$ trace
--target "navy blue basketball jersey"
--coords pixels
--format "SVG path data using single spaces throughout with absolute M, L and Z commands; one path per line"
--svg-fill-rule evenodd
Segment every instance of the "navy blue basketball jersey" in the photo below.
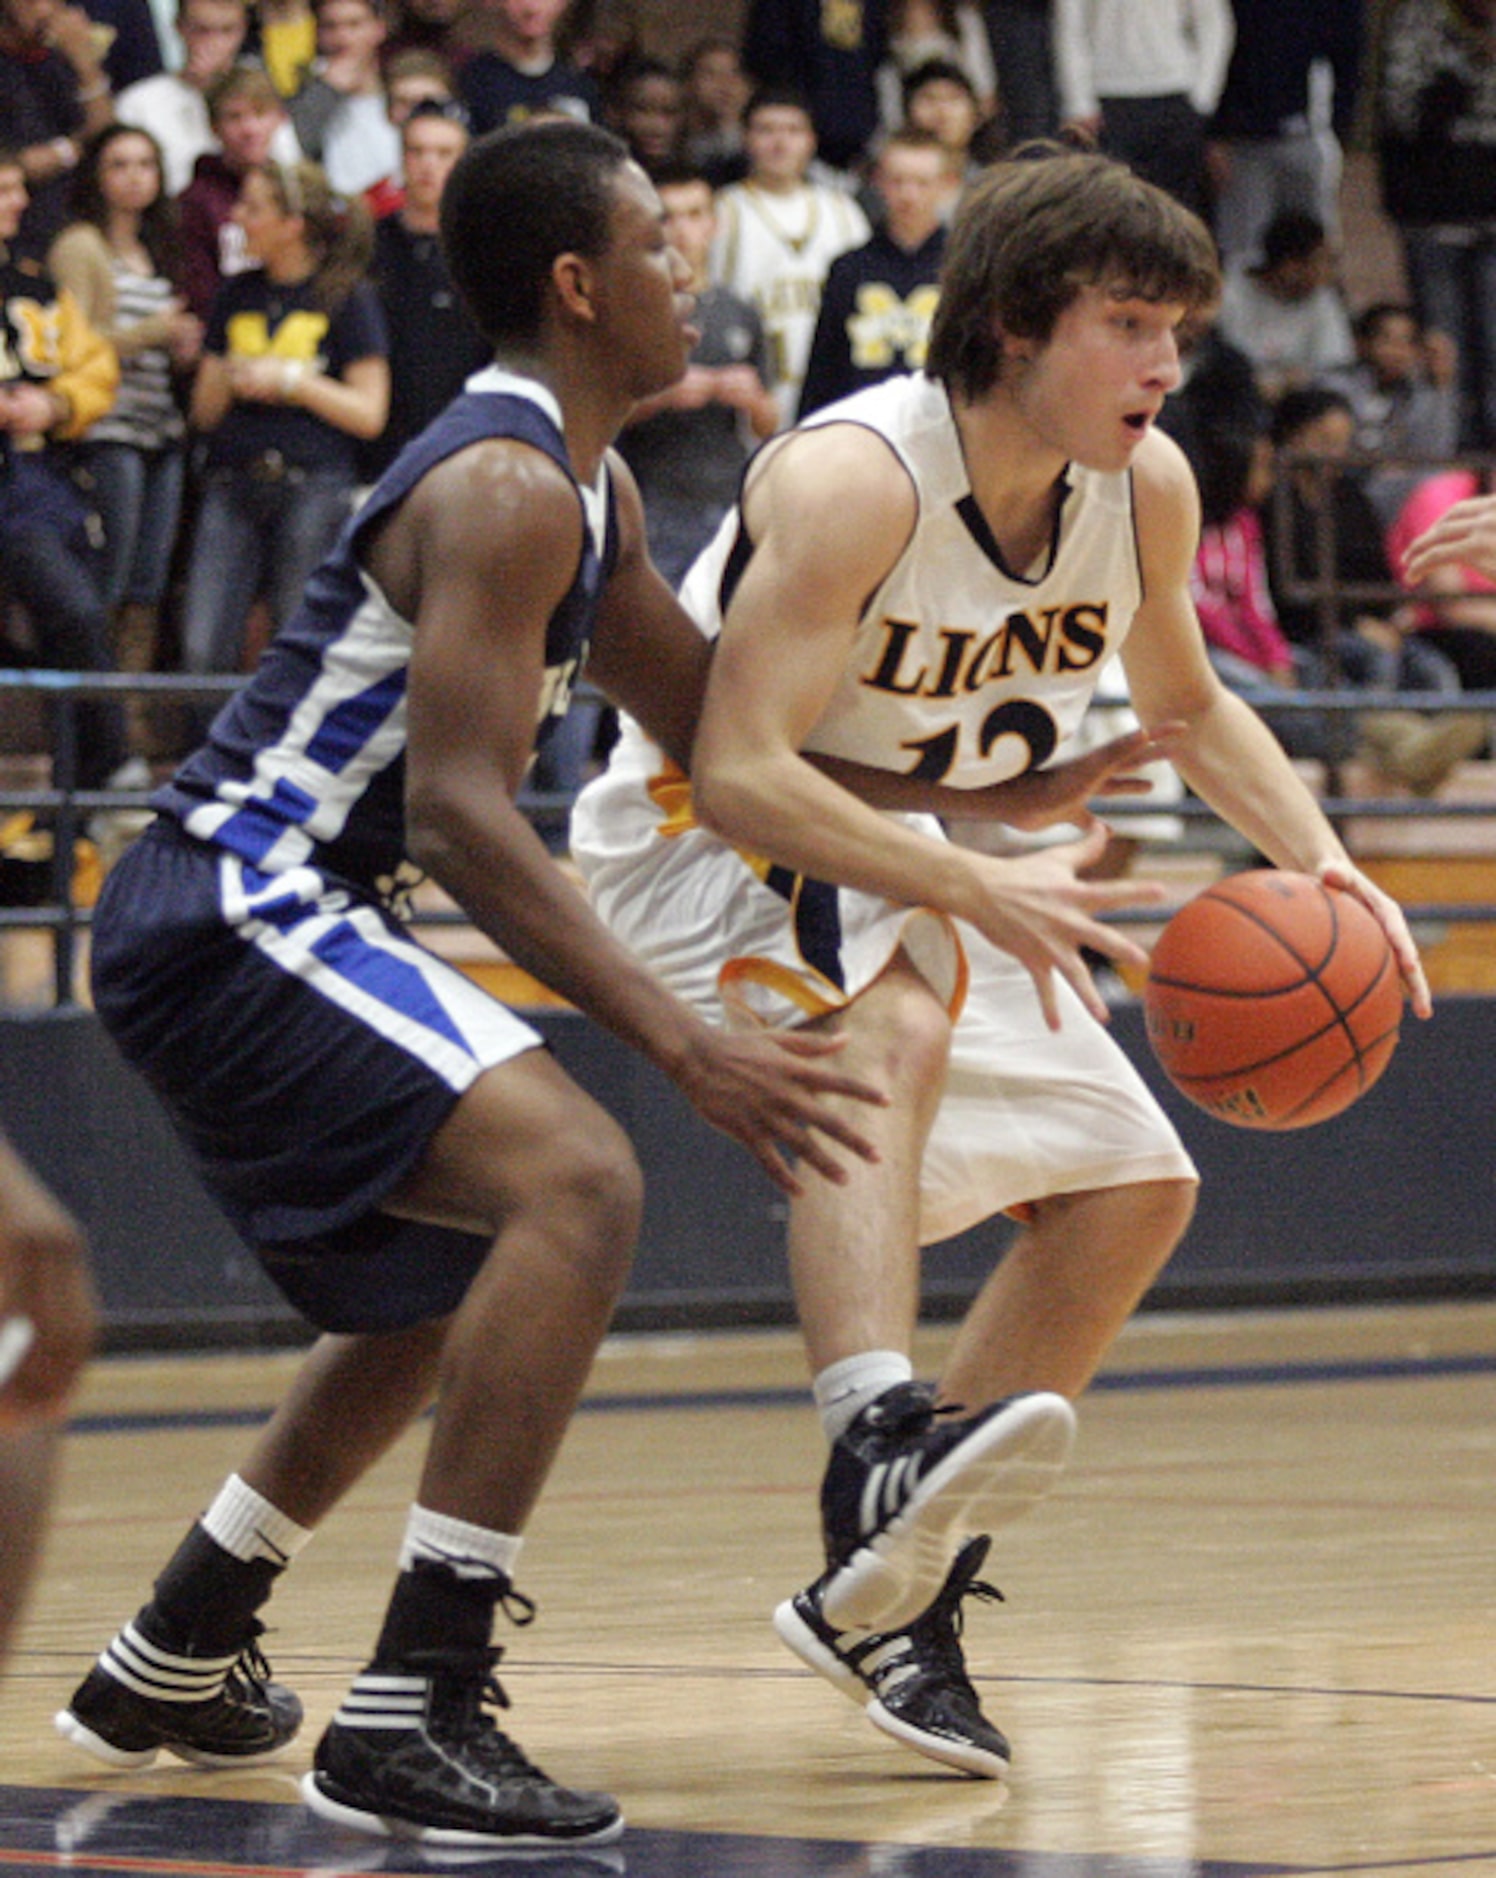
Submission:
M 153 806 L 180 821 L 189 833 L 233 852 L 264 875 L 308 865 L 385 892 L 405 862 L 404 792 L 407 673 L 415 629 L 388 602 L 359 562 L 360 545 L 430 469 L 468 445 L 491 439 L 517 439 L 540 449 L 572 477 L 555 398 L 541 385 L 492 366 L 475 375 L 451 405 L 396 458 L 308 584 L 301 604 L 267 650 L 254 676 L 217 717 L 206 741 L 153 798 Z M 586 524 L 576 577 L 549 622 L 535 748 L 540 747 L 564 713 L 586 657 L 598 603 L 616 558 L 616 511 L 606 463 L 592 488 L 576 484 Z

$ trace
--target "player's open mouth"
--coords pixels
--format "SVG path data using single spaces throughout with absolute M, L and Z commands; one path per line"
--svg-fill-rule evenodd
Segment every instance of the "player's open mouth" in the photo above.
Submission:
M 1123 420 L 1126 427 L 1139 437 L 1143 436 L 1149 428 L 1153 420 L 1153 412 L 1144 411 L 1126 414 Z

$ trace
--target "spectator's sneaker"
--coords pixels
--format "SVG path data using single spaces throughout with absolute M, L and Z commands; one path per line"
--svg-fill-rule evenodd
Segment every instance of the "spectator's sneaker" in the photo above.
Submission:
M 144 1769 L 164 1750 L 182 1760 L 206 1767 L 253 1765 L 277 1755 L 296 1735 L 302 1720 L 302 1704 L 293 1692 L 273 1682 L 258 1642 L 264 1625 L 252 1619 L 243 1649 L 231 1656 L 205 1657 L 169 1649 L 148 1634 L 149 1608 L 119 1633 L 54 1721 L 60 1735 L 97 1759 L 117 1768 Z
M 929 1758 L 973 1776 L 1000 1779 L 1009 1770 L 1010 1750 L 1006 1738 L 982 1713 L 977 1693 L 968 1676 L 960 1641 L 962 1602 L 968 1597 L 999 1602 L 1002 1593 L 977 1578 L 992 1542 L 983 1535 L 964 1544 L 934 1604 L 904 1630 L 892 1633 L 839 1631 L 826 1622 L 822 1609 L 823 1578 L 777 1607 L 774 1620 L 779 1637 L 800 1659 L 863 1709 L 876 1727 Z
M 962 1533 L 987 1532 L 1020 1516 L 1053 1486 L 1068 1456 L 1075 1429 L 1074 1411 L 1062 1396 L 1036 1392 L 1011 1397 L 968 1417 L 952 1406 L 935 1410 L 931 1387 L 911 1381 L 887 1389 L 862 1411 L 833 1447 L 822 1488 L 821 1505 L 828 1569 L 820 1585 L 823 1616 L 834 1628 L 892 1631 L 906 1628 L 933 1602 L 949 1571 Z
M 487 1647 L 477 1650 L 432 1651 L 401 1663 L 372 1666 L 360 1675 L 317 1746 L 313 1770 L 301 1782 L 304 1801 L 320 1817 L 356 1831 L 438 1845 L 532 1848 L 606 1844 L 620 1837 L 624 1824 L 617 1804 L 606 1795 L 568 1790 L 548 1778 L 494 1722 L 486 1705 L 509 1705 L 491 1671 L 500 1651 Z

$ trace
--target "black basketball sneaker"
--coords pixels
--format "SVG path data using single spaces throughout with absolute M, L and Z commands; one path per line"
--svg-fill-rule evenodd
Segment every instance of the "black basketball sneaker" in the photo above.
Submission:
M 958 1407 L 936 1407 L 930 1386 L 913 1382 L 891 1386 L 866 1406 L 833 1446 L 820 1494 L 828 1570 L 821 1582 L 821 1611 L 833 1628 L 893 1631 L 906 1628 L 933 1602 L 949 1571 L 963 1534 L 990 1531 L 1018 1517 L 1048 1492 L 1064 1467 L 1074 1436 L 1075 1414 L 1064 1397 L 1042 1391 L 1014 1396 L 967 1417 Z
M 985 1716 L 967 1671 L 961 1641 L 964 1600 L 1001 1601 L 1001 1592 L 977 1578 L 992 1542 L 983 1534 L 963 1545 L 935 1602 L 906 1629 L 891 1633 L 837 1630 L 824 1619 L 820 1579 L 779 1606 L 773 1619 L 779 1636 L 797 1656 L 851 1700 L 859 1704 L 876 1727 L 929 1758 L 973 1776 L 1000 1780 L 1008 1771 L 1011 1750 L 1005 1736 Z
M 617 1803 L 606 1795 L 568 1790 L 546 1776 L 495 1723 L 488 1708 L 509 1705 L 491 1670 L 502 1651 L 487 1647 L 422 1652 L 398 1663 L 375 1663 L 359 1676 L 317 1746 L 313 1771 L 302 1780 L 302 1799 L 320 1817 L 357 1831 L 436 1845 L 535 1848 L 608 1844 L 620 1836 L 624 1825 Z
M 303 1705 L 293 1692 L 275 1683 L 258 1643 L 265 1626 L 251 1618 L 242 1648 L 229 1656 L 200 1656 L 170 1646 L 148 1605 L 111 1643 L 54 1721 L 60 1736 L 112 1767 L 138 1769 L 150 1765 L 163 1750 L 186 1762 L 208 1767 L 250 1766 L 277 1756 L 299 1731 Z

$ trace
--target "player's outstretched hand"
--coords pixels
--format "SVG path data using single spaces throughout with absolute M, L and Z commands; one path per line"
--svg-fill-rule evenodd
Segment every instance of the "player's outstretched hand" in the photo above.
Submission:
M 879 1158 L 876 1148 L 826 1100 L 837 1096 L 883 1108 L 888 1096 L 870 1085 L 819 1062 L 841 1050 L 844 1039 L 789 1032 L 732 1033 L 708 1031 L 676 1079 L 703 1118 L 744 1145 L 780 1188 L 793 1196 L 803 1191 L 794 1168 L 802 1163 L 827 1180 L 843 1185 L 848 1172 L 824 1145 L 828 1138 L 868 1162 Z
M 1151 730 L 1138 729 L 1104 743 L 1082 755 L 1021 776 L 978 793 L 989 803 L 988 814 L 1026 832 L 1069 822 L 1088 829 L 1095 818 L 1088 804 L 1100 796 L 1146 795 L 1154 786 L 1149 778 L 1138 773 L 1148 764 L 1170 759 L 1186 729 L 1182 723 L 1170 723 Z
M 1438 568 L 1463 565 L 1496 579 L 1496 496 L 1481 496 L 1455 503 L 1408 547 L 1403 558 L 1403 573 L 1410 584 L 1419 584 Z
M 1391 947 L 1404 983 L 1411 1008 L 1418 1017 L 1426 1019 L 1432 1015 L 1432 998 L 1418 949 L 1412 937 L 1400 906 L 1388 894 L 1350 863 L 1330 862 L 1320 868 L 1318 877 L 1324 885 L 1351 893 L 1365 905 L 1381 926 Z
M 95 1310 L 84 1237 L 72 1218 L 0 1136 L 0 1334 L 16 1359 L 14 1369 L 0 1389 L 0 1427 L 21 1425 L 59 1416 L 94 1342 Z
M 1167 897 L 1163 884 L 1145 880 L 1091 881 L 1081 878 L 1082 871 L 1098 862 L 1109 838 L 1106 825 L 1096 820 L 1080 839 L 1015 859 L 985 860 L 978 863 L 987 893 L 984 904 L 966 915 L 992 942 L 1014 955 L 1032 976 L 1049 1029 L 1058 1030 L 1062 1022 L 1054 974 L 1068 981 L 1092 1015 L 1104 1023 L 1109 1015 L 1081 954 L 1085 946 L 1120 963 L 1147 966 L 1147 952 L 1120 929 L 1104 924 L 1101 915 L 1126 907 L 1158 904 Z

